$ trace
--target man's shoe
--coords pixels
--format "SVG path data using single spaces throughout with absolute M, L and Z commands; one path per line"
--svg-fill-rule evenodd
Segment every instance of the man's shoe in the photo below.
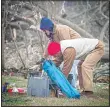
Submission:
M 86 96 L 88 98 L 92 98 L 97 99 L 98 97 L 94 95 L 93 96 L 93 91 L 83 91 L 79 94 L 81 94 L 81 96 Z
M 84 95 L 87 96 L 93 95 L 93 91 L 83 91 L 80 93 L 82 97 Z

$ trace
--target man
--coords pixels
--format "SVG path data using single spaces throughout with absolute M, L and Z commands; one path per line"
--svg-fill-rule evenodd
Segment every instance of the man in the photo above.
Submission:
M 45 32 L 46 36 L 49 38 L 49 42 L 54 41 L 59 42 L 62 40 L 73 39 L 80 38 L 81 37 L 80 34 L 79 35 L 76 31 L 65 25 L 55 24 L 48 18 L 47 17 L 43 17 L 41 20 L 40 25 L 40 29 Z M 55 58 L 54 61 L 56 64 L 57 65 L 58 65 L 63 61 L 58 59 L 60 58 Z M 48 55 L 47 48 L 44 53 L 44 58 L 48 58 Z M 48 46 L 49 43 L 46 45 Z
M 44 17 L 41 19 L 40 26 L 40 28 L 45 34 L 49 39 L 49 41 L 46 47 L 48 47 L 48 44 L 52 41 L 60 42 L 61 40 L 65 40 L 72 39 L 81 38 L 80 34 L 76 32 L 76 31 L 65 25 L 57 24 L 56 24 L 49 19 L 50 18 Z M 59 66 L 61 64 L 62 60 L 62 58 L 56 57 L 57 58 L 53 57 L 52 58 L 52 59 L 56 65 L 57 66 Z M 47 48 L 46 48 L 43 55 L 44 58 L 47 59 L 49 55 L 48 56 Z M 79 81 L 83 81 L 81 80 L 79 79 Z
M 81 95 L 85 95 L 88 96 L 93 94 L 93 70 L 96 64 L 101 58 L 104 54 L 104 45 L 101 41 L 97 39 L 81 38 L 76 38 L 78 39 L 64 40 L 60 41 L 60 43 L 56 42 L 51 42 L 48 46 L 48 54 L 55 57 L 63 58 L 63 60 L 64 62 L 62 71 L 67 78 L 68 76 L 68 75 L 72 67 L 73 61 L 79 59 L 80 59 L 84 56 L 85 56 L 85 60 L 83 62 L 81 66 L 82 77 L 83 81 L 83 92 L 82 90 Z

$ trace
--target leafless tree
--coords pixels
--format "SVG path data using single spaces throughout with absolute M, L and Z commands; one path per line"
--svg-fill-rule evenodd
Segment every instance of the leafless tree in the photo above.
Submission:
M 82 37 L 97 38 L 101 40 L 105 43 L 105 53 L 101 61 L 109 60 L 109 8 L 109 0 L 101 1 L 102 0 L 96 1 L 88 1 L 90 0 L 84 1 L 85 0 L 77 1 L 39 1 L 31 0 L 23 1 L 3 0 L 2 3 L 2 55 L 2 68 L 6 68 L 9 66 L 16 66 L 13 63 L 20 67 L 28 68 L 35 64 L 37 59 L 38 61 L 42 56 L 46 44 L 47 44 L 48 40 L 44 34 L 39 28 L 39 24 L 42 17 L 44 16 L 48 17 L 54 21 L 55 23 L 59 23 L 64 24 L 69 26 L 78 32 Z M 12 59 L 9 62 L 9 55 Z M 17 55 L 13 54 L 14 53 L 16 53 L 17 51 Z

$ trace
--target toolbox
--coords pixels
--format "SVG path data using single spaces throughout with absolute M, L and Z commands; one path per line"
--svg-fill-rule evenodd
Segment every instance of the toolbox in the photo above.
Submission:
M 48 97 L 50 95 L 49 84 L 49 78 L 46 76 L 40 77 L 42 76 L 35 74 L 37 73 L 29 73 L 28 79 L 27 90 L 27 95 L 31 96 L 44 97 Z

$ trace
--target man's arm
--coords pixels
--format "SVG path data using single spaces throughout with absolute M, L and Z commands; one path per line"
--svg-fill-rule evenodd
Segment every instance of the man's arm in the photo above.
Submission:
M 72 39 L 79 38 L 81 37 L 79 33 L 74 30 L 70 28 L 69 29 L 70 38 Z
M 61 57 L 53 57 L 52 61 L 54 62 L 57 67 L 59 67 L 63 61 L 63 56 L 59 56 Z
M 75 39 L 81 37 L 79 33 L 76 32 L 76 31 L 65 25 L 57 25 L 56 29 L 55 33 L 56 32 L 54 36 L 54 40 L 58 42 L 62 40 L 71 39 Z
M 70 47 L 66 49 L 65 50 L 63 54 L 63 58 L 64 60 L 63 69 L 62 70 L 65 76 L 68 77 L 68 75 L 71 69 L 75 58 L 76 52 L 74 48 L 72 47 Z

